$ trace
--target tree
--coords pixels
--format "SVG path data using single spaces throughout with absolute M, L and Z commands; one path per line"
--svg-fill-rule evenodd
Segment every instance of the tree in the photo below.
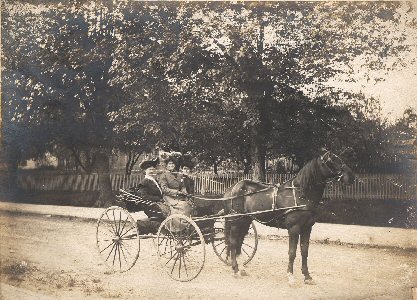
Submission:
M 120 3 L 107 2 L 90 6 L 78 3 L 30 12 L 6 8 L 6 28 L 21 28 L 15 32 L 9 30 L 5 41 L 7 57 L 5 65 L 11 82 L 19 79 L 18 92 L 29 99 L 21 107 L 30 109 L 18 118 L 26 122 L 33 115 L 39 124 L 53 124 L 55 142 L 69 147 L 77 157 L 80 153 L 98 168 L 108 188 L 108 155 L 115 147 L 132 154 L 133 162 L 139 153 L 155 146 L 185 152 L 191 151 L 207 162 L 214 163 L 220 158 L 232 157 L 251 163 L 255 179 L 264 181 L 265 158 L 295 153 L 300 160 L 305 160 L 331 139 L 339 150 L 351 143 L 346 137 L 351 129 L 341 121 L 356 121 L 354 130 L 366 130 L 362 110 L 373 102 L 368 99 L 349 95 L 330 86 L 330 81 L 344 75 L 355 81 L 356 66 L 361 65 L 361 76 L 374 81 L 380 80 L 374 71 L 400 68 L 410 62 L 403 59 L 410 48 L 408 34 L 412 29 L 406 21 L 413 12 L 405 3 L 368 2 L 364 3 L 297 3 L 293 2 L 243 3 L 150 3 L 146 2 Z M 29 31 L 28 23 L 37 25 Z
M 34 125 L 52 128 L 53 143 L 65 146 L 71 150 L 78 163 L 88 172 L 96 170 L 99 175 L 100 197 L 95 205 L 102 205 L 111 201 L 111 188 L 109 170 L 109 156 L 113 148 L 113 129 L 107 114 L 122 104 L 124 97 L 122 90 L 110 84 L 110 72 L 113 62 L 113 47 L 116 40 L 113 31 L 114 20 L 110 14 L 105 14 L 106 6 L 86 7 L 77 2 L 64 6 L 47 7 L 39 6 L 37 10 L 32 5 L 17 3 L 15 5 L 9 4 L 4 8 L 5 19 L 3 41 L 5 53 L 4 73 L 11 83 L 16 85 L 19 92 L 5 94 L 12 116 L 10 123 L 19 123 L 29 128 Z M 49 136 L 46 129 L 41 135 Z M 23 101 L 21 108 L 15 105 Z M 23 96 L 20 102 L 19 93 Z
M 207 160 L 214 160 L 222 151 L 214 141 L 224 141 L 225 155 L 236 155 L 237 148 L 227 127 L 235 129 L 235 134 L 251 148 L 250 160 L 252 164 L 255 179 L 264 180 L 264 162 L 266 155 L 279 155 L 272 147 L 287 143 L 285 139 L 271 142 L 272 138 L 285 138 L 280 132 L 290 130 L 290 116 L 298 117 L 298 128 L 307 125 L 321 132 L 314 135 L 292 131 L 292 138 L 300 141 L 291 147 L 281 148 L 282 154 L 312 146 L 306 142 L 302 143 L 306 136 L 322 137 L 319 143 L 325 143 L 325 137 L 339 135 L 338 146 L 343 149 L 344 136 L 349 128 L 339 123 L 337 128 L 331 128 L 336 124 L 332 120 L 331 113 L 337 113 L 346 120 L 357 120 L 358 116 L 355 112 L 367 106 L 368 99 L 349 97 L 329 86 L 329 81 L 340 75 L 349 75 L 353 81 L 355 68 L 360 62 L 364 77 L 376 81 L 375 70 L 399 68 L 404 61 L 401 54 L 408 51 L 406 25 L 403 18 L 406 14 L 403 3 L 250 3 L 157 3 L 135 3 L 131 8 L 119 7 L 127 26 L 120 29 L 121 41 L 118 47 L 119 67 L 116 82 L 133 94 L 140 104 L 132 107 L 131 115 L 146 113 L 155 120 L 164 145 L 177 150 L 194 148 Z M 298 102 L 297 108 L 311 101 L 310 111 L 316 113 L 324 109 L 325 120 L 316 117 L 303 108 L 297 111 L 303 114 L 289 115 L 278 111 L 286 111 L 292 101 Z M 237 117 L 232 124 L 225 119 L 213 118 L 209 106 L 220 115 L 233 114 Z M 199 143 L 193 143 L 193 132 L 206 132 Z M 207 123 L 214 119 L 217 129 Z M 356 103 L 348 102 L 349 98 L 362 101 Z M 306 158 L 308 154 L 298 154 Z M 160 93 L 159 86 L 164 92 Z
M 173 63 L 172 70 L 167 67 L 169 76 L 178 79 L 174 83 L 184 96 L 200 102 L 221 103 L 224 108 L 238 109 L 245 117 L 241 127 L 245 129 L 252 147 L 251 156 L 255 179 L 263 180 L 263 162 L 266 152 L 270 152 L 271 136 L 272 132 L 288 131 L 289 116 L 282 113 L 278 119 L 275 112 L 284 109 L 288 102 L 301 100 L 300 105 L 307 99 L 316 103 L 323 96 L 337 96 L 326 83 L 339 74 L 353 75 L 353 66 L 360 60 L 364 60 L 362 67 L 365 77 L 375 80 L 373 71 L 388 68 L 396 68 L 403 60 L 401 54 L 410 50 L 406 43 L 406 32 L 402 19 L 403 4 L 387 3 L 346 4 L 334 3 L 317 3 L 219 4 L 198 4 L 185 8 L 192 17 L 182 23 L 184 35 L 178 38 L 183 41 L 181 49 L 171 56 Z M 322 107 L 335 112 L 340 111 L 349 118 L 341 107 L 365 106 L 369 99 L 358 99 L 363 101 L 355 104 L 342 102 L 344 97 L 329 99 L 326 103 Z M 321 120 L 313 115 L 309 123 L 325 137 L 333 131 L 321 124 Z M 305 143 L 297 148 L 307 145 L 311 147 L 309 143 Z M 301 116 L 296 116 L 301 125 Z M 290 131 L 295 137 L 298 132 Z M 279 140 L 283 145 L 287 140 Z

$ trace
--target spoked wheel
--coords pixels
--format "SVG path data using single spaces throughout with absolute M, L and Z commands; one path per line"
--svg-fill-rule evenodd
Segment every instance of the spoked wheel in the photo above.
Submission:
M 221 261 L 228 265 L 231 265 L 231 261 L 228 254 L 224 231 L 225 221 L 224 219 L 219 219 L 215 221 L 214 228 L 214 235 L 212 245 L 214 251 Z M 256 228 L 253 220 L 250 225 L 249 230 L 243 241 L 241 254 L 238 258 L 238 264 L 246 265 L 251 261 L 255 254 L 257 250 L 258 240 L 258 236 Z
M 197 224 L 190 218 L 184 215 L 177 214 L 173 214 L 163 221 L 158 231 L 157 238 L 157 251 L 159 259 L 163 267 L 171 278 L 178 281 L 189 281 L 197 277 L 204 265 L 205 259 L 205 244 L 203 236 Z
M 140 240 L 138 234 L 138 229 L 135 221 L 127 210 L 117 206 L 113 206 L 106 209 L 98 220 L 97 225 L 96 237 L 97 241 L 97 247 L 100 255 L 103 259 L 106 265 L 113 271 L 124 272 L 132 268 L 138 259 L 140 248 Z

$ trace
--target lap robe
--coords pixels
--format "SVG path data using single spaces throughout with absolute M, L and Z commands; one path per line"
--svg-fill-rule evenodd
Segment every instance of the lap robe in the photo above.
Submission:
M 170 210 L 170 214 L 180 214 L 184 215 L 191 218 L 192 208 L 191 204 L 187 201 L 180 198 L 178 198 L 170 196 L 164 196 L 165 203 L 169 206 Z M 172 231 L 180 231 L 184 229 L 186 225 L 181 223 L 180 220 L 174 219 L 173 219 L 167 223 L 167 228 L 168 228 Z

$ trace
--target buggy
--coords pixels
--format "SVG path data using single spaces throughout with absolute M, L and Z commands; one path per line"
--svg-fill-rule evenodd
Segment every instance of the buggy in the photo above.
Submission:
M 225 221 L 230 215 L 223 215 L 216 210 L 221 202 L 217 199 L 207 199 L 194 201 L 191 217 L 181 214 L 172 214 L 163 220 L 156 234 L 142 234 L 132 213 L 151 208 L 154 203 L 148 201 L 142 197 L 139 190 L 133 188 L 128 191 L 121 189 L 117 199 L 119 205 L 109 207 L 103 212 L 98 220 L 96 230 L 96 238 L 98 251 L 107 267 L 116 272 L 126 272 L 134 266 L 139 257 L 141 240 L 151 239 L 155 241 L 157 256 L 163 268 L 172 279 L 179 281 L 190 281 L 199 275 L 204 266 L 206 254 L 206 245 L 211 244 L 216 255 L 224 263 L 230 265 L 230 259 L 224 231 Z M 241 262 L 244 266 L 251 261 L 257 251 L 258 237 L 256 227 L 252 221 L 243 243 Z

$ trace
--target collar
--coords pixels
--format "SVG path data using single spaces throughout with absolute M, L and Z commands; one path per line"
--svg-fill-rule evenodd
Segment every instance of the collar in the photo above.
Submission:
M 155 181 L 153 180 L 157 180 L 152 176 L 148 175 L 145 175 L 145 178 Z

